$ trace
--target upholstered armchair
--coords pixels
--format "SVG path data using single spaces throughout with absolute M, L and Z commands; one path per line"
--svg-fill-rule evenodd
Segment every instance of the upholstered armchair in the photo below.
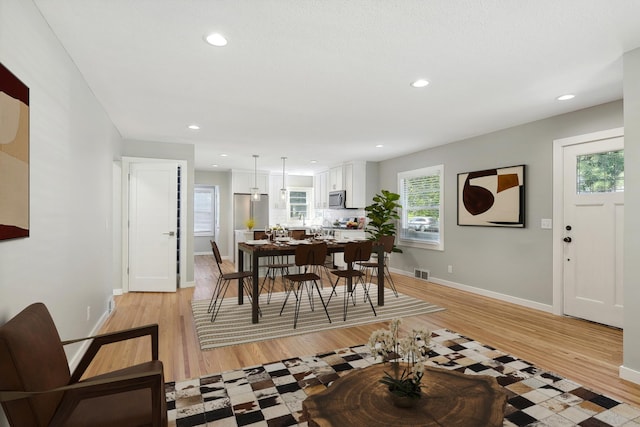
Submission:
M 36 303 L 26 308 L 0 328 L 0 400 L 9 423 L 14 427 L 75 426 L 107 427 L 146 426 L 167 426 L 167 416 L 162 362 L 158 360 L 158 325 L 151 325 L 70 341 L 61 341 L 53 320 L 44 304 Z M 151 361 L 93 377 L 81 379 L 100 347 L 106 344 L 144 336 L 151 336 Z M 72 375 L 62 346 L 86 339 L 92 340 L 87 351 Z

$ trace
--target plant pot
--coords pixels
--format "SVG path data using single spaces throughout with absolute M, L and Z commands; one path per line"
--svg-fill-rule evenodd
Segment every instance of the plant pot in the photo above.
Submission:
M 412 408 L 418 403 L 419 399 L 420 398 L 413 398 L 406 396 L 399 396 L 395 394 L 390 394 L 393 405 L 400 408 Z

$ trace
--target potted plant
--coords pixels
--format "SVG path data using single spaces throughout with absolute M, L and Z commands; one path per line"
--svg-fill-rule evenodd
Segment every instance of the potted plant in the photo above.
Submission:
M 381 358 L 384 363 L 391 362 L 391 370 L 384 370 L 384 376 L 378 381 L 387 387 L 391 399 L 394 405 L 402 407 L 412 407 L 422 395 L 422 381 L 425 371 L 424 361 L 428 358 L 430 347 L 431 332 L 423 330 L 413 330 L 404 338 L 399 337 L 401 319 L 393 319 L 388 330 L 376 330 L 371 334 L 368 344 L 372 355 L 377 359 Z
M 365 208 L 369 221 L 366 226 L 366 231 L 369 235 L 371 240 L 379 240 L 380 236 L 396 235 L 396 220 L 400 219 L 398 209 L 402 207 L 398 202 L 400 195 L 383 189 L 380 194 L 376 194 L 373 198 L 373 203 Z M 399 249 L 394 247 L 393 252 L 403 252 Z

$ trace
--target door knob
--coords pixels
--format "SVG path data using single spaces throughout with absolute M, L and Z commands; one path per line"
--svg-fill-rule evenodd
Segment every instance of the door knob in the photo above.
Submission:
M 572 241 L 571 237 L 565 237 L 563 240 L 564 242 L 569 243 Z
M 169 231 L 171 232 L 166 232 L 162 234 L 165 235 L 174 236 L 175 234 L 175 232 L 173 231 Z

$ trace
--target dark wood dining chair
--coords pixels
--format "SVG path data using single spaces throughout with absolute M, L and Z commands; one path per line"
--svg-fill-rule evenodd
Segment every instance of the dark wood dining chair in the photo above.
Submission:
M 284 276 L 286 296 L 281 309 L 280 314 L 281 316 L 289 298 L 293 294 L 295 298 L 294 325 L 294 329 L 296 328 L 299 315 L 300 307 L 305 291 L 307 295 L 311 310 L 314 311 L 314 302 L 313 289 L 315 288 L 319 297 L 330 324 L 331 319 L 329 314 L 320 289 L 319 284 L 321 280 L 321 271 L 325 268 L 324 264 L 327 253 L 327 243 L 323 243 L 307 244 L 301 244 L 296 247 L 295 256 L 295 264 L 298 268 L 299 272 L 295 274 L 288 274 Z
M 388 263 L 389 255 L 392 253 L 395 242 L 395 235 L 388 235 L 386 236 L 381 236 L 378 241 L 384 247 L 384 261 L 383 259 L 384 268 L 385 284 L 388 283 L 395 296 L 398 297 L 398 293 L 389 270 Z M 366 273 L 365 282 L 371 282 L 374 277 L 377 277 L 378 265 L 377 254 L 373 253 L 373 258 L 366 261 L 357 263 L 362 269 L 366 269 Z
M 282 278 L 289 273 L 289 268 L 295 265 L 289 261 L 287 255 L 275 255 L 267 258 L 267 262 L 261 266 L 267 269 L 260 288 L 260 294 L 262 294 L 265 289 L 267 290 L 267 304 L 269 304 L 274 290 L 276 279 L 279 273 Z M 260 240 L 267 239 L 267 236 L 265 232 L 256 230 L 254 233 L 254 240 Z
M 331 270 L 331 274 L 336 275 L 336 280 L 332 285 L 333 289 L 331 294 L 327 303 L 328 304 L 332 296 L 337 295 L 336 288 L 341 278 L 345 279 L 343 305 L 343 320 L 346 320 L 349 302 L 350 297 L 354 306 L 356 302 L 355 292 L 359 283 L 363 289 L 365 302 L 368 301 L 375 316 L 377 316 L 376 312 L 369 294 L 369 284 L 364 281 L 366 274 L 362 269 L 355 269 L 353 265 L 357 262 L 363 262 L 371 257 L 373 242 L 369 240 L 360 242 L 350 242 L 345 245 L 344 260 L 347 264 L 347 269 L 343 270 Z M 347 285 L 351 280 L 351 286 Z
M 218 314 L 230 282 L 236 280 L 241 280 L 243 284 L 243 289 L 251 302 L 253 295 L 251 283 L 252 283 L 252 271 L 232 272 L 224 273 L 222 269 L 222 258 L 218 247 L 215 241 L 211 240 L 210 242 L 218 268 L 219 273 L 217 279 L 208 309 L 208 313 L 211 313 L 211 321 L 214 322 Z
M 38 426 L 59 427 L 168 426 L 162 362 L 158 358 L 158 325 L 156 324 L 69 341 L 62 341 L 50 313 L 43 303 L 33 303 L 0 327 L 0 400 L 9 424 L 14 427 Z M 108 344 L 149 335 L 151 343 L 151 361 L 80 380 L 102 346 Z M 64 350 L 64 345 L 80 342 L 84 340 L 92 340 L 72 375 Z

